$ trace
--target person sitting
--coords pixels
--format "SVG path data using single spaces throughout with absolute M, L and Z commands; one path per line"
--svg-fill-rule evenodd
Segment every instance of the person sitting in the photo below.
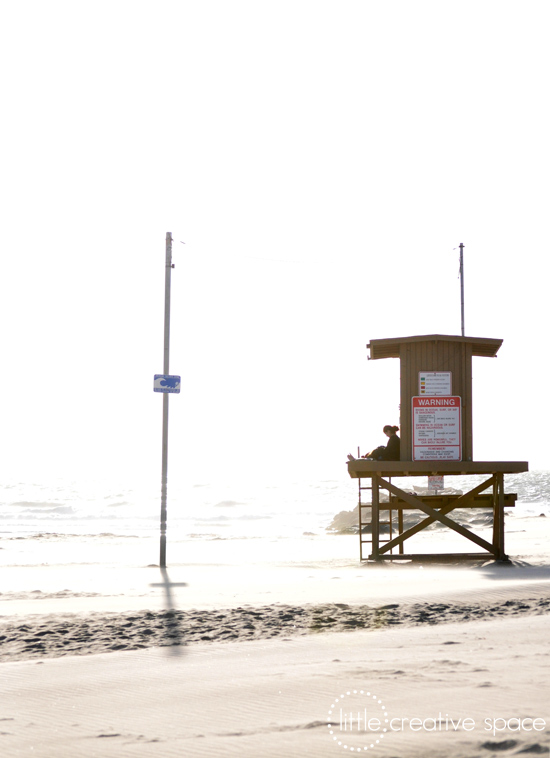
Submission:
M 384 434 L 389 438 L 386 446 L 380 446 L 376 448 L 362 457 L 363 458 L 375 460 L 398 461 L 400 460 L 400 439 L 396 432 L 400 429 L 396 426 L 386 425 L 383 429 Z M 348 454 L 348 460 L 355 460 L 355 458 L 350 454 Z

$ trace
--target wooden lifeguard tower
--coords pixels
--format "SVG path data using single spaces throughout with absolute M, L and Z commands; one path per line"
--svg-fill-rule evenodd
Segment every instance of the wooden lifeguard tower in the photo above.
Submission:
M 367 560 L 461 557 L 491 557 L 497 560 L 507 560 L 504 547 L 504 508 L 515 505 L 516 495 L 504 493 L 504 475 L 528 471 L 528 462 L 477 462 L 473 456 L 472 403 L 472 360 L 474 356 L 495 357 L 503 340 L 440 335 L 371 340 L 367 347 L 370 352 L 369 359 L 400 358 L 400 417 L 401 461 L 378 461 L 359 458 L 348 462 L 348 474 L 359 481 L 359 516 L 360 560 Z M 437 554 L 405 554 L 404 542 L 436 521 L 440 522 L 483 549 L 482 553 Z M 447 475 L 488 475 L 487 479 L 463 495 L 413 494 L 398 487 L 391 481 L 392 477 L 440 477 Z M 447 515 L 457 508 L 491 508 L 493 513 L 492 543 L 484 539 Z M 414 526 L 405 530 L 403 524 L 403 512 L 409 510 L 421 511 L 427 516 Z M 380 528 L 384 524 L 389 526 L 389 538 L 381 541 Z M 362 502 L 363 490 L 372 490 L 371 502 Z M 380 489 L 388 490 L 390 502 L 381 502 Z M 363 547 L 368 542 L 372 547 L 370 554 L 365 557 Z M 380 522 L 380 513 L 387 514 L 387 520 Z M 362 486 L 363 479 L 370 479 L 370 485 Z M 369 524 L 371 539 L 366 535 Z

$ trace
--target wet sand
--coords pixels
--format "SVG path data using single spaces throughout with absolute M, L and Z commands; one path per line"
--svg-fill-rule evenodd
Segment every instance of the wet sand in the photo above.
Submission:
M 167 646 L 191 645 L 200 642 L 226 642 L 267 639 L 359 630 L 380 630 L 397 625 L 413 627 L 457 622 L 466 623 L 475 620 L 547 614 L 550 610 L 550 588 L 543 585 L 537 589 L 547 597 L 532 596 L 495 602 L 487 599 L 477 602 L 433 602 L 406 604 L 392 603 L 375 607 L 340 603 L 305 606 L 278 605 L 241 607 L 215 611 L 182 611 L 173 609 L 159 612 L 146 611 L 116 614 L 91 614 L 34 615 L 22 621 L 0 622 L 0 662 L 72 655 L 84 655 Z

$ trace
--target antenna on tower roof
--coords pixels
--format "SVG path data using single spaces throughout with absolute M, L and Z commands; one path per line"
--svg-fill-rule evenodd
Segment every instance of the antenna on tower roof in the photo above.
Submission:
M 464 244 L 460 243 L 459 247 L 460 251 L 460 275 L 461 297 L 461 334 L 464 338 L 465 335 L 464 314 L 464 271 L 463 252 Z

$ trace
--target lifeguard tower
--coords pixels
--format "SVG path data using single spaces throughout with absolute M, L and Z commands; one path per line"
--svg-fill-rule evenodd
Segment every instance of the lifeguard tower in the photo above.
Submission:
M 507 559 L 504 546 L 504 507 L 513 507 L 518 496 L 504 493 L 504 475 L 528 471 L 528 462 L 478 462 L 473 457 L 472 401 L 472 360 L 473 356 L 496 357 L 503 340 L 441 335 L 429 335 L 373 340 L 367 345 L 370 360 L 396 358 L 400 360 L 400 417 L 401 461 L 378 461 L 359 458 L 348 462 L 348 474 L 359 481 L 359 516 L 360 560 L 371 560 L 457 557 Z M 404 542 L 430 525 L 437 520 L 483 549 L 482 553 L 426 554 L 404 553 Z M 462 495 L 428 494 L 412 494 L 392 484 L 392 477 L 442 477 L 446 475 L 487 475 L 487 479 Z M 447 515 L 458 508 L 492 508 L 493 522 L 492 542 L 487 541 Z M 414 526 L 404 530 L 403 511 L 421 511 L 427 516 Z M 389 492 L 389 502 L 381 502 L 380 489 Z M 389 533 L 381 539 L 381 525 L 389 526 Z M 372 493 L 370 502 L 363 502 L 365 489 Z M 368 542 L 371 546 L 371 553 L 364 556 L 364 546 Z M 370 480 L 370 485 L 363 485 L 364 479 Z M 380 514 L 388 517 L 381 522 Z

